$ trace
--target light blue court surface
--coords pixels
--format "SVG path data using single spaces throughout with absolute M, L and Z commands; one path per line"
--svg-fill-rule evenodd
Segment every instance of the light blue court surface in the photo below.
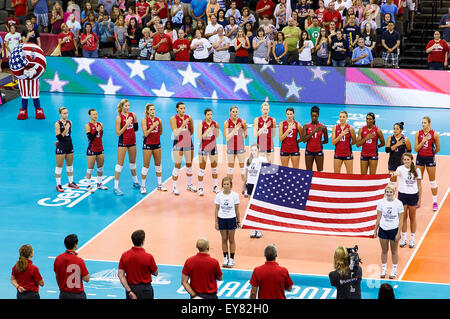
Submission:
M 0 298 L 15 298 L 15 290 L 9 281 L 12 267 L 17 260 L 19 247 L 27 243 L 32 244 L 35 251 L 34 263 L 39 267 L 46 283 L 41 292 L 41 298 L 57 298 L 57 287 L 53 272 L 53 258 L 64 251 L 63 238 L 70 233 L 78 234 L 80 247 L 143 198 L 138 190 L 133 189 L 131 176 L 126 163 L 121 177 L 120 186 L 125 195 L 121 197 L 114 196 L 112 178 L 117 155 L 117 137 L 114 130 L 114 124 L 119 97 L 69 94 L 56 94 L 42 93 L 41 100 L 47 119 L 43 121 L 35 120 L 32 102 L 29 106 L 30 119 L 23 121 L 16 120 L 21 100 L 17 99 L 0 107 L 0 117 L 2 121 L 0 128 L 0 201 L 1 205 L 0 226 Z M 63 198 L 55 190 L 54 171 L 55 167 L 54 124 L 59 118 L 58 109 L 61 105 L 69 109 L 69 119 L 73 121 L 72 137 L 75 151 L 74 170 L 75 181 L 85 185 L 86 157 L 87 139 L 83 127 L 89 120 L 88 109 L 96 108 L 99 114 L 99 121 L 103 123 L 105 156 L 104 174 L 109 191 L 104 192 L 98 191 L 88 197 L 84 190 Z M 421 118 L 426 115 L 431 117 L 433 128 L 441 134 L 442 155 L 450 155 L 450 133 L 448 129 L 448 110 L 418 108 L 349 106 L 335 105 L 320 105 L 320 121 L 328 126 L 331 134 L 331 126 L 337 122 L 339 111 L 345 109 L 349 114 L 349 123 L 357 127 L 364 125 L 366 112 L 373 111 L 377 116 L 377 125 L 383 129 L 387 137 L 395 121 L 404 121 L 407 136 L 413 141 L 415 131 L 421 128 Z M 147 98 L 129 97 L 132 112 L 136 113 L 139 122 L 143 116 L 145 103 L 150 102 L 155 104 L 158 116 L 163 120 L 164 132 L 162 139 L 163 161 L 163 181 L 170 177 L 173 166 L 170 149 L 172 144 L 169 118 L 175 114 L 175 105 L 178 100 L 165 98 Z M 239 105 L 239 115 L 249 123 L 260 114 L 260 102 L 215 101 L 203 100 L 185 100 L 187 112 L 195 121 L 195 128 L 204 117 L 202 112 L 207 106 L 213 109 L 215 119 L 222 127 L 229 114 L 229 106 Z M 87 261 L 88 268 L 94 279 L 85 287 L 89 298 L 124 298 L 123 291 L 115 275 L 118 263 Z M 293 275 L 295 289 L 289 296 L 295 298 L 333 298 L 334 290 L 330 290 L 328 277 Z M 174 265 L 160 265 L 160 277 L 155 285 L 156 298 L 188 298 L 180 291 L 181 267 Z M 224 270 L 224 280 L 218 292 L 222 298 L 245 298 L 251 273 L 246 271 Z M 398 297 L 437 298 L 450 295 L 449 285 L 433 285 L 399 282 L 396 291 Z M 309 112 L 312 104 L 295 104 L 271 103 L 271 115 L 279 122 L 285 119 L 285 107 L 291 106 L 295 107 L 297 121 L 303 124 L 310 122 Z M 138 152 L 137 157 L 138 174 L 142 165 L 141 138 L 142 134 L 140 129 L 137 135 Z M 375 298 L 377 289 L 370 289 L 375 283 L 370 283 L 363 288 L 363 297 Z M 156 187 L 156 180 L 150 174 L 146 184 L 149 193 Z M 251 130 L 246 145 L 255 143 Z M 63 184 L 68 182 L 63 172 Z M 332 149 L 331 143 L 324 148 Z M 150 172 L 154 169 L 152 161 Z

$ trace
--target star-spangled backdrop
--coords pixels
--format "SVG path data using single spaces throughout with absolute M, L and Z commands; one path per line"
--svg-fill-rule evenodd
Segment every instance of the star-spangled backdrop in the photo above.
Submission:
M 108 94 L 188 98 L 194 98 L 273 101 L 327 103 L 341 104 L 345 102 L 345 68 L 260 65 L 248 65 L 213 63 L 174 62 L 156 61 L 124 60 L 48 57 L 48 65 L 41 86 L 41 90 L 51 92 Z

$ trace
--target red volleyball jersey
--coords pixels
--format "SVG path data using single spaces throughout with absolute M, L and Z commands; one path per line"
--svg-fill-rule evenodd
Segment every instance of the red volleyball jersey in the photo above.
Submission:
M 295 126 L 294 128 L 286 137 L 282 142 L 281 147 L 281 151 L 285 153 L 294 153 L 299 152 L 299 148 L 297 140 L 298 130 L 298 122 L 294 121 Z M 286 120 L 282 122 L 283 134 L 288 130 L 289 124 Z
M 156 122 L 158 122 L 158 125 L 146 136 L 148 137 L 144 137 L 144 144 L 151 145 L 156 145 L 160 144 L 160 140 L 161 122 L 159 118 L 158 117 L 154 117 L 153 121 L 151 118 L 147 117 L 146 120 L 147 130 Z
M 348 129 L 348 133 L 341 138 L 337 144 L 336 142 L 335 149 L 335 155 L 339 157 L 346 157 L 351 155 L 352 151 L 351 146 L 351 141 L 350 126 L 348 123 L 342 130 L 339 124 L 337 124 L 336 127 L 335 132 L 336 136 L 339 136 L 343 130 Z
M 435 143 L 434 136 L 435 131 L 431 129 L 426 135 L 423 130 L 419 130 L 418 140 L 420 144 L 424 138 L 428 135 L 432 136 L 431 137 L 428 141 L 426 141 L 420 150 L 419 149 L 418 155 L 430 157 L 434 156 Z
M 127 116 L 120 114 L 121 122 L 121 128 L 123 128 L 126 124 L 127 119 L 131 117 L 132 119 L 131 123 L 128 126 L 124 132 L 119 138 L 120 143 L 124 144 L 125 145 L 132 145 L 136 143 L 136 138 L 134 128 L 134 117 L 132 112 L 129 112 Z
M 96 136 L 94 140 L 90 141 L 89 142 L 89 150 L 93 152 L 102 152 L 103 150 L 102 138 L 103 134 L 103 129 L 102 124 L 98 121 L 95 126 L 93 123 L 89 122 L 90 132 L 91 134 L 95 134 Z M 97 126 L 100 126 L 101 130 L 97 132 Z
M 208 124 L 205 119 L 202 123 L 202 135 L 211 127 L 215 128 L 211 130 L 206 137 L 203 138 L 201 142 L 201 150 L 204 151 L 211 151 L 215 149 L 216 147 L 216 129 L 218 126 L 217 122 L 213 121 L 212 120 L 210 124 Z
M 189 123 L 184 126 L 184 127 L 179 136 L 175 138 L 176 146 L 177 147 L 181 148 L 182 147 L 188 147 L 192 146 L 192 142 L 191 135 L 189 128 Z M 185 114 L 183 118 L 183 119 L 176 114 L 175 116 L 177 128 L 180 128 L 183 123 L 183 121 L 189 118 L 189 116 Z
M 374 125 L 373 129 L 368 129 L 367 126 L 363 126 L 361 133 L 362 138 L 364 138 L 373 131 L 376 135 L 375 137 L 369 139 L 362 145 L 362 149 L 361 154 L 363 156 L 369 157 L 373 157 L 377 156 L 378 152 L 378 148 L 377 146 L 379 137 L 378 134 L 378 127 Z
M 273 118 L 269 116 L 265 122 L 262 117 L 258 117 L 258 130 L 260 130 L 264 125 L 266 122 L 266 128 L 260 136 L 258 136 L 257 141 L 259 146 L 259 150 L 262 151 L 272 150 L 273 148 L 273 139 L 272 135 L 273 127 Z
M 322 143 L 322 139 L 323 131 L 321 130 L 312 135 L 312 136 L 308 141 L 306 146 L 306 150 L 310 152 L 319 152 L 323 150 Z M 312 124 L 312 123 L 308 123 L 310 124 L 307 124 L 307 129 L 306 133 L 307 135 L 313 132 L 314 128 L 322 126 L 321 122 L 315 125 Z
M 235 150 L 233 151 L 241 150 L 245 148 L 244 141 L 244 131 L 243 127 L 241 125 L 241 128 L 236 131 L 234 135 L 234 137 L 230 138 L 227 142 L 227 148 L 230 150 Z M 238 117 L 236 124 L 234 122 L 230 119 L 228 119 L 228 132 L 231 132 L 235 127 L 237 125 L 240 123 L 242 124 L 242 119 Z

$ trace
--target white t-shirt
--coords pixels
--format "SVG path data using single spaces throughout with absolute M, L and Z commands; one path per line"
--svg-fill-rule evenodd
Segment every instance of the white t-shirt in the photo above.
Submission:
M 299 61 L 312 61 L 312 58 L 311 51 L 314 46 L 312 41 L 311 40 L 307 40 L 303 43 L 307 45 L 305 46 L 301 53 L 299 53 Z M 297 48 L 299 48 L 300 42 L 297 43 Z
M 417 167 L 416 169 L 418 177 L 415 180 L 413 175 L 409 173 L 409 169 L 408 169 L 403 165 L 399 166 L 396 171 L 400 173 L 398 177 L 398 192 L 405 194 L 414 194 L 418 193 L 418 190 L 417 179 L 422 179 L 421 173 L 419 169 Z
M 21 34 L 17 32 L 13 33 L 15 34 L 7 33 L 5 36 L 4 41 L 7 42 L 8 42 L 9 50 L 10 48 L 11 52 L 17 47 L 22 39 Z M 7 53 L 8 55 L 9 57 L 9 53 Z
M 219 59 L 226 59 L 230 57 L 230 54 L 228 50 L 224 50 L 216 51 L 216 49 L 214 49 L 214 57 L 215 57 Z M 230 41 L 227 36 L 223 36 L 223 40 L 221 44 L 220 44 L 218 48 L 222 48 L 228 45 Z M 216 33 L 216 35 L 210 37 L 209 40 L 211 44 L 213 44 L 220 41 L 219 37 Z
M 377 211 L 381 211 L 381 217 L 379 226 L 386 231 L 398 228 L 399 224 L 399 214 L 403 213 L 404 209 L 403 205 L 401 201 L 395 198 L 393 201 L 388 201 L 385 197 L 377 205 Z
M 213 33 L 218 30 L 219 26 L 220 27 L 224 28 L 218 23 L 215 23 L 217 24 L 213 26 L 210 22 L 206 27 L 205 30 L 204 34 L 209 34 Z
M 209 57 L 209 50 L 207 50 L 213 46 L 211 44 L 207 39 L 203 38 L 200 39 L 194 38 L 191 43 L 191 47 L 199 43 L 200 45 L 194 50 L 193 55 L 195 59 L 205 59 Z
M 250 184 L 256 184 L 258 175 L 259 172 L 261 167 L 261 163 L 263 163 L 267 162 L 266 156 L 265 158 L 261 156 L 257 158 L 253 158 L 251 163 L 249 164 L 251 165 L 247 165 L 247 159 L 245 162 L 245 168 L 248 169 L 247 179 L 247 183 Z
M 239 204 L 239 196 L 236 192 L 232 191 L 231 192 L 231 193 L 227 195 L 222 191 L 216 195 L 215 200 L 215 204 L 219 205 L 218 217 L 223 219 L 236 218 L 236 214 L 235 207 L 236 204 Z

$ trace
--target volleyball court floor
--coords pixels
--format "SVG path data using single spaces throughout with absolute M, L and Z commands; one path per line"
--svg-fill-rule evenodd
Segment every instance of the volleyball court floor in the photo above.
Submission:
M 146 235 L 145 249 L 153 254 L 160 269 L 158 277 L 154 277 L 155 298 L 189 298 L 181 285 L 181 269 L 186 259 L 196 253 L 195 242 L 199 237 L 208 237 L 211 245 L 211 255 L 222 262 L 220 235 L 214 228 L 214 196 L 209 164 L 205 174 L 205 197 L 185 191 L 186 180 L 185 169 L 181 170 L 178 187 L 182 194 L 177 197 L 171 194 L 171 174 L 173 167 L 169 118 L 174 115 L 177 99 L 128 97 L 131 107 L 140 121 L 143 116 L 145 103 L 155 103 L 157 115 L 163 122 L 162 151 L 163 180 L 169 192 L 157 192 L 153 161 L 147 179 L 147 195 L 142 195 L 134 188 L 126 159 L 120 182 L 124 196 L 117 196 L 112 193 L 114 169 L 117 157 L 117 137 L 114 130 L 115 108 L 122 97 L 43 93 L 40 100 L 48 119 L 36 122 L 32 102 L 29 106 L 30 120 L 16 121 L 20 98 L 0 107 L 2 122 L 0 129 L 0 202 L 2 207 L 0 217 L 0 298 L 15 298 L 15 290 L 9 282 L 12 267 L 17 260 L 19 246 L 29 243 L 33 245 L 35 253 L 33 261 L 41 270 L 45 283 L 40 292 L 42 298 L 58 298 L 58 290 L 53 271 L 53 259 L 65 250 L 63 240 L 66 235 L 76 233 L 80 240 L 78 253 L 86 262 L 92 280 L 84 286 L 89 298 L 124 298 L 124 291 L 117 277 L 118 262 L 121 254 L 132 246 L 130 235 L 135 229 L 145 229 Z M 446 197 L 450 184 L 448 173 L 450 166 L 450 134 L 447 130 L 448 111 L 444 109 L 329 105 L 317 105 L 321 108 L 319 120 L 330 129 L 337 122 L 339 113 L 344 108 L 349 114 L 349 123 L 357 128 L 365 124 L 365 114 L 371 110 L 377 115 L 376 124 L 382 128 L 386 138 L 390 135 L 394 122 L 405 121 L 405 133 L 413 143 L 415 131 L 421 128 L 421 118 L 426 115 L 432 118 L 432 127 L 441 134 L 441 151 L 437 157 L 437 169 L 440 210 L 434 214 L 431 208 L 431 195 L 427 175 L 424 180 L 422 206 L 417 212 L 416 249 L 400 248 L 398 280 L 379 280 L 381 250 L 377 239 L 306 235 L 265 231 L 262 239 L 251 239 L 249 230 L 237 230 L 236 264 L 234 269 L 224 269 L 224 281 L 219 283 L 219 298 L 247 298 L 251 287 L 248 282 L 254 267 L 264 263 L 263 248 L 273 242 L 278 248 L 278 262 L 290 271 L 294 284 L 294 290 L 287 294 L 287 298 L 335 298 L 335 290 L 329 285 L 328 274 L 333 268 L 333 253 L 338 244 L 349 248 L 358 245 L 365 279 L 361 285 L 363 298 L 376 298 L 379 285 L 383 282 L 390 282 L 394 287 L 398 298 L 450 298 L 450 199 Z M 75 151 L 74 176 L 81 188 L 58 195 L 55 189 L 54 123 L 59 119 L 58 110 L 61 106 L 67 107 L 73 124 L 72 137 Z M 110 190 L 87 194 L 85 177 L 87 140 L 84 130 L 89 108 L 96 108 L 104 128 L 103 140 L 105 152 L 104 181 Z M 248 102 L 186 99 L 187 114 L 193 117 L 196 127 L 204 119 L 203 110 L 207 107 L 212 108 L 214 118 L 222 127 L 229 114 L 229 106 L 238 105 L 239 115 L 249 123 L 260 114 L 260 102 Z M 295 119 L 302 124 L 309 123 L 311 104 L 271 103 L 270 115 L 280 122 L 285 119 L 285 107 L 292 106 L 296 109 Z M 142 164 L 142 134 L 140 129 L 137 133 L 137 170 L 139 175 Z M 219 146 L 219 180 L 226 175 L 226 168 L 224 148 Z M 329 143 L 325 148 L 325 171 L 332 171 L 332 147 Z M 387 172 L 387 158 L 383 148 L 380 152 L 378 173 Z M 359 174 L 359 152 L 355 146 L 354 172 Z M 240 212 L 243 217 L 249 201 L 241 196 Z M 234 190 L 239 191 L 241 186 L 239 172 L 236 168 Z M 253 130 L 250 126 L 246 146 L 254 144 Z M 304 168 L 304 144 L 301 144 L 301 168 Z M 199 167 L 196 157 L 194 167 L 194 185 Z M 194 133 L 195 155 L 199 141 Z M 68 183 L 63 169 L 63 184 Z M 276 135 L 275 145 L 280 146 Z

